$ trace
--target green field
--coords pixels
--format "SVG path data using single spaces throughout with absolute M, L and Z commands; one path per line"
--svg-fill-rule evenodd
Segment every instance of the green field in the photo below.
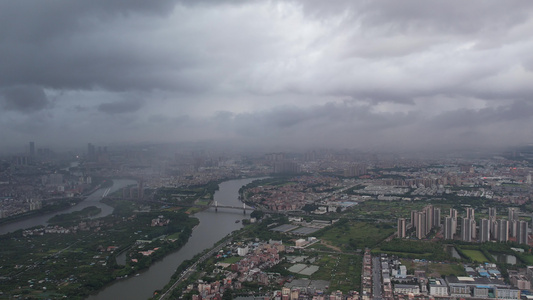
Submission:
M 533 255 L 529 254 L 517 254 L 516 256 L 523 261 L 528 265 L 533 265 Z
M 319 271 L 311 275 L 310 279 L 315 280 L 325 280 L 330 281 L 330 290 L 339 290 L 346 292 L 353 290 L 360 290 L 362 259 L 361 255 L 347 255 L 343 254 L 335 255 L 329 254 L 319 255 L 317 261 L 313 265 L 319 266 Z
M 416 259 L 423 259 L 435 261 L 448 261 L 454 259 L 449 254 L 444 251 L 444 247 L 438 242 L 433 242 L 416 240 L 394 239 L 393 240 L 379 244 L 377 248 L 372 249 L 372 253 L 384 253 L 392 255 L 396 255 L 403 258 Z
M 168 240 L 178 239 L 181 234 L 181 232 L 177 232 L 175 233 L 174 233 L 170 235 L 169 235 L 165 238 Z
M 409 218 L 411 210 L 420 210 L 429 203 L 425 202 L 417 201 L 390 201 L 368 200 L 348 210 L 345 216 L 359 218 L 379 219 L 388 220 L 395 220 L 400 217 L 405 217 Z M 451 207 L 449 204 L 438 204 L 442 211 L 445 211 Z
M 489 262 L 489 261 L 481 251 L 477 250 L 467 250 L 463 249 L 462 252 L 473 261 L 480 262 Z
M 202 205 L 206 206 L 210 204 L 209 203 L 212 201 L 208 199 L 206 200 L 207 199 L 203 199 L 201 200 L 197 200 L 196 203 L 198 205 Z
M 356 222 L 351 222 L 349 221 L 342 224 L 332 226 L 322 231 L 318 237 L 328 242 L 328 244 L 338 247 L 344 251 L 353 251 L 357 249 L 363 249 L 367 247 L 371 248 L 389 236 L 396 230 L 391 227 L 387 227 L 370 223 Z
M 320 243 L 316 243 L 308 247 L 310 249 L 314 249 L 324 251 L 331 251 L 332 249 L 327 247 L 326 245 Z
M 403 265 L 406 265 L 407 269 L 410 274 L 414 273 L 414 270 L 425 270 L 427 276 L 432 277 L 437 277 L 453 275 L 458 276 L 463 276 L 467 274 L 461 264 L 451 263 L 440 263 L 418 262 L 414 262 L 414 260 L 408 259 L 402 259 L 401 261 Z
M 229 257 L 223 260 L 222 263 L 234 264 L 235 263 L 243 259 L 245 257 L 233 256 L 231 257 Z
M 390 255 L 394 255 L 400 257 L 412 258 L 425 259 L 430 259 L 432 254 L 433 253 L 421 253 L 423 254 L 415 253 L 404 252 L 392 251 L 386 251 L 379 249 L 374 249 L 370 252 L 374 255 L 376 255 L 382 253 Z

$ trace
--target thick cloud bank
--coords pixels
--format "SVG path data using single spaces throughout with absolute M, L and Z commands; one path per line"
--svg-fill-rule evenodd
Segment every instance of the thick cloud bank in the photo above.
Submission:
M 235 144 L 271 147 L 339 147 L 375 149 L 433 149 L 518 145 L 533 142 L 533 54 L 533 3 L 526 1 L 441 1 L 433 2 L 407 1 L 302 1 L 77 1 L 56 0 L 52 1 L 0 1 L 0 124 L 0 137 L 10 148 L 32 140 L 49 146 L 94 143 L 230 140 Z

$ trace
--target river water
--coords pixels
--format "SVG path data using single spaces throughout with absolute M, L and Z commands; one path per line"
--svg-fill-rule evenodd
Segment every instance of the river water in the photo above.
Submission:
M 147 299 L 153 296 L 153 292 L 164 287 L 169 281 L 178 266 L 185 260 L 190 259 L 199 252 L 211 247 L 218 241 L 234 230 L 242 229 L 242 222 L 237 223 L 234 221 L 249 217 L 251 210 L 247 210 L 245 216 L 242 210 L 219 208 L 217 213 L 213 207 L 193 215 L 200 220 L 199 224 L 194 230 L 186 245 L 179 250 L 170 254 L 154 264 L 137 276 L 119 280 L 105 288 L 98 293 L 89 297 L 88 300 L 127 299 Z M 257 179 L 240 179 L 223 182 L 219 186 L 219 190 L 215 192 L 214 198 L 220 205 L 243 206 L 238 197 L 238 190 L 245 185 Z
M 100 202 L 104 194 L 108 189 L 106 188 L 102 188 L 89 195 L 86 199 L 74 206 L 59 212 L 54 212 L 17 221 L 0 226 L 0 234 L 4 234 L 15 231 L 20 229 L 24 229 L 41 225 L 46 225 L 49 219 L 58 214 L 70 213 L 74 211 L 79 211 L 90 206 L 95 206 L 101 208 L 101 212 L 93 218 L 106 216 L 112 213 L 113 209 L 112 207 Z M 127 179 L 113 179 L 113 186 L 109 190 L 108 193 L 112 193 L 120 189 L 129 185 L 136 184 L 136 181 Z

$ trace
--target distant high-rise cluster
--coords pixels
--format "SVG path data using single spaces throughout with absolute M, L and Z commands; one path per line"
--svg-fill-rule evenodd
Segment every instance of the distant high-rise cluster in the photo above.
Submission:
M 90 160 L 94 158 L 96 154 L 95 147 L 93 144 L 89 143 L 88 142 L 87 157 Z
M 285 160 L 285 154 L 283 153 L 267 153 L 269 154 L 265 154 L 265 159 L 268 161 L 280 161 Z
M 40 148 L 36 149 L 34 141 L 29 142 L 29 146 L 24 153 L 21 153 L 14 156 L 12 160 L 13 164 L 17 166 L 28 166 L 33 164 L 40 160 L 45 160 L 53 157 L 54 153 L 48 148 Z
M 418 239 L 422 239 L 426 237 L 430 232 L 434 228 L 441 226 L 440 218 L 441 213 L 440 208 L 436 208 L 432 205 L 428 205 L 421 211 L 411 211 L 411 227 L 416 229 L 416 236 Z
M 470 242 L 474 241 L 476 238 L 476 225 L 474 209 L 472 208 L 466 208 L 466 217 L 462 219 L 461 228 L 461 238 L 463 241 Z
M 276 162 L 274 165 L 274 173 L 290 173 L 294 174 L 302 172 L 301 171 L 301 169 L 298 163 L 291 161 L 282 161 L 280 162 Z
M 345 170 L 344 175 L 344 176 L 348 177 L 351 177 L 365 175 L 367 174 L 367 167 L 364 165 L 363 165 L 357 164 L 359 165 L 354 165 Z
M 138 180 L 138 183 L 137 187 L 126 187 L 122 189 L 122 198 L 125 199 L 138 199 L 142 200 L 144 197 L 144 188 L 145 188 L 143 179 L 139 179 L 141 180 Z
M 519 220 L 519 210 L 516 208 L 508 208 L 508 219 L 496 219 L 496 208 L 489 208 L 488 213 L 489 217 L 481 219 L 479 223 L 479 231 L 475 217 L 475 212 L 473 208 L 466 208 L 466 215 L 458 221 L 458 214 L 456 209 L 451 208 L 448 216 L 444 218 L 443 231 L 443 239 L 459 239 L 466 242 L 473 242 L 477 241 L 482 242 L 493 241 L 504 242 L 514 240 L 519 244 L 528 244 L 529 234 L 528 222 Z M 440 209 L 428 204 L 422 211 L 411 211 L 411 219 L 410 226 L 415 229 L 415 234 L 418 239 L 422 239 L 426 237 L 433 228 L 441 227 L 440 218 Z M 406 237 L 406 231 L 407 227 L 405 218 L 398 218 L 398 224 L 397 235 L 400 239 Z M 460 227 L 460 235 L 457 235 L 458 223 Z
M 522 244 L 528 244 L 528 222 L 519 220 L 519 212 L 517 208 L 508 208 L 508 219 L 496 219 L 496 211 L 493 207 L 489 212 L 489 219 L 482 219 L 482 224 L 480 229 L 483 235 L 480 241 L 495 240 L 501 242 L 507 242 L 512 238 L 516 240 L 517 243 Z
M 279 152 L 281 153 L 270 153 L 265 155 L 265 160 L 272 163 L 271 164 L 273 168 L 273 172 L 278 174 L 282 173 L 293 174 L 300 173 L 301 169 L 300 165 L 296 162 L 285 157 L 285 153 Z
M 35 144 L 34 142 L 30 142 L 29 144 L 30 156 L 33 157 L 35 156 Z
M 86 157 L 87 161 L 96 162 L 106 162 L 107 160 L 107 147 L 103 147 L 99 146 L 97 147 L 91 143 L 88 143 L 87 148 L 87 152 Z

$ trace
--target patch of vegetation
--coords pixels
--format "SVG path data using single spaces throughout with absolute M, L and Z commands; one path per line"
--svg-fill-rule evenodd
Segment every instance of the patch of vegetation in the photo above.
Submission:
M 85 208 L 80 211 L 75 211 L 71 213 L 65 214 L 60 214 L 53 216 L 55 217 L 50 218 L 48 222 L 52 225 L 62 224 L 64 226 L 75 223 L 81 220 L 89 218 L 97 215 L 101 212 L 101 208 L 94 206 L 90 206 Z
M 171 204 L 180 205 L 191 205 L 197 201 L 211 201 L 215 192 L 219 189 L 219 182 L 214 181 L 205 185 L 174 188 L 169 187 L 157 189 L 154 195 L 154 199 Z
M 389 228 L 383 224 L 379 224 L 351 221 L 343 219 L 333 225 L 316 232 L 315 235 L 332 245 L 340 248 L 344 251 L 354 251 L 358 249 L 372 248 L 395 232 L 393 228 Z
M 454 260 L 444 249 L 443 244 L 436 242 L 414 240 L 410 240 L 394 239 L 394 240 L 380 244 L 378 248 L 373 250 L 374 253 L 385 253 L 397 255 L 397 256 L 407 258 L 415 258 L 442 261 L 447 261 Z
M 420 261 L 416 262 L 411 259 L 401 259 L 402 264 L 406 266 L 409 274 L 414 274 L 414 270 L 425 270 L 427 276 L 431 277 L 452 276 L 463 276 L 467 275 L 465 270 L 461 264 L 453 263 L 445 263 L 421 262 Z
M 310 276 L 310 279 L 315 280 L 325 280 L 330 281 L 330 290 L 340 290 L 346 293 L 352 290 L 360 290 L 362 262 L 362 256 L 354 254 L 352 255 L 341 254 L 337 255 L 325 254 L 318 254 L 316 262 L 312 264 L 319 266 L 319 270 Z
M 477 250 L 472 250 L 464 249 L 463 248 L 462 253 L 473 261 L 477 262 L 481 262 L 481 263 L 485 262 L 489 262 L 489 260 L 481 251 Z
M 114 208 L 113 213 L 113 215 L 126 217 L 129 216 L 134 213 L 134 211 L 140 208 L 140 206 L 134 202 L 127 200 L 121 200 L 115 199 L 111 200 L 110 198 L 104 198 L 101 202 L 111 206 Z
M 45 290 L 51 294 L 64 296 L 69 299 L 83 299 L 90 293 L 99 289 L 119 277 L 132 274 L 179 248 L 185 244 L 198 220 L 183 213 L 166 211 L 139 213 L 125 217 L 113 215 L 85 222 L 88 227 L 75 233 L 51 233 L 22 237 L 22 231 L 1 236 L 0 259 L 0 277 L 5 278 L 0 283 L 0 289 L 7 298 L 24 292 L 36 297 Z M 129 249 L 127 255 L 128 259 L 125 266 L 116 264 L 115 255 L 122 249 Z M 151 220 L 161 215 L 170 221 L 167 226 L 151 226 Z M 139 239 L 149 240 L 152 242 L 143 247 L 130 247 Z M 68 219 L 67 223 L 72 222 L 81 214 L 69 214 L 62 216 Z M 151 255 L 145 256 L 138 251 L 157 249 Z M 177 234 L 177 238 L 173 241 L 159 237 Z M 136 263 L 132 262 L 131 258 L 138 259 Z
M 533 265 L 533 255 L 524 253 L 516 253 L 516 255 L 515 256 L 521 260 L 524 264 L 529 265 Z
M 222 261 L 221 261 L 222 263 L 233 264 L 238 262 L 244 258 L 245 257 L 233 256 L 231 257 L 226 258 Z
M 394 220 L 401 217 L 409 218 L 411 210 L 420 210 L 429 203 L 425 202 L 419 201 L 386 201 L 370 200 L 361 203 L 349 209 L 345 215 L 346 218 L 363 220 L 374 221 L 378 219 L 387 221 Z

